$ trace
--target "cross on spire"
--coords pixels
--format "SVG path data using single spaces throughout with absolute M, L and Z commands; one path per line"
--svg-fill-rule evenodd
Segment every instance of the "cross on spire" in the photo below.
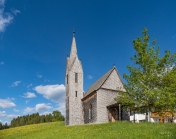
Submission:
M 73 37 L 75 37 L 75 30 L 73 28 Z

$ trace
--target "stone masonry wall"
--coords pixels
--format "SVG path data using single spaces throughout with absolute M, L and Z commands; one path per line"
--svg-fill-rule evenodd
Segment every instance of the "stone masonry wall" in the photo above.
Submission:
M 97 123 L 109 122 L 108 114 L 108 110 L 107 107 L 114 99 L 118 94 L 118 92 L 116 91 L 109 90 L 103 89 L 99 89 L 97 92 Z
M 97 120 L 97 94 L 96 93 L 90 96 L 90 97 L 83 101 L 83 105 L 84 117 L 84 121 L 85 125 L 87 123 L 95 123 Z M 89 113 L 89 109 L 91 104 L 92 106 L 92 117 L 90 120 Z

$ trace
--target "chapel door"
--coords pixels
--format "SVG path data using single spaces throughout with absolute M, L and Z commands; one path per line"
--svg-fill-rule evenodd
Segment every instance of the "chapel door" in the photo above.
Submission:
M 112 112 L 112 116 L 111 121 L 114 122 L 117 120 L 117 113 L 116 109 L 113 109 Z

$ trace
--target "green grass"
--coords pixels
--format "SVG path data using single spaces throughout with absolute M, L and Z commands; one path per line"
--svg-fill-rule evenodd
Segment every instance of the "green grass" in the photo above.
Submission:
M 176 139 L 176 124 L 160 124 L 144 123 L 140 123 L 120 122 L 101 124 L 79 125 L 81 126 L 65 126 L 65 122 L 54 122 L 52 123 L 48 123 L 31 125 L 13 128 L 8 129 L 4 130 L 0 130 L 0 139 L 167 139 L 171 138 Z

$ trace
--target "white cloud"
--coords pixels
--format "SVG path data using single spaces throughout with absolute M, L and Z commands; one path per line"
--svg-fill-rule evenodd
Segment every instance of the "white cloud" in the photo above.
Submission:
M 27 84 L 27 88 L 31 87 L 33 84 L 32 83 L 28 85 Z
M 40 103 L 42 104 L 36 104 L 36 106 L 34 108 L 28 107 L 26 109 L 25 108 L 23 113 L 25 114 L 29 113 L 33 112 L 31 113 L 38 112 L 46 112 L 52 108 L 50 105 L 51 104 Z
M 7 99 L 0 99 L 0 108 L 8 108 L 16 106 L 11 100 Z
M 20 115 L 15 115 L 13 114 L 7 115 L 5 111 L 0 111 L 0 117 L 2 117 L 10 119 L 16 118 L 18 116 Z
M 64 117 L 65 115 L 65 102 L 63 103 L 61 103 L 57 105 L 59 107 L 54 109 L 55 110 L 59 110 Z
M 6 114 L 6 112 L 4 111 L 0 111 L 0 117 L 4 117 Z
M 14 87 L 18 86 L 21 82 L 22 81 L 16 81 L 10 86 Z
M 37 75 L 38 78 L 42 78 L 44 76 L 42 75 Z
M 28 108 L 25 108 L 23 113 L 25 114 L 29 113 L 34 112 L 35 109 L 30 107 L 26 107 Z
M 18 10 L 13 9 L 11 10 L 14 15 L 17 15 L 18 13 L 22 13 Z
M 47 111 L 52 108 L 52 107 L 47 104 L 41 103 L 42 104 L 37 104 L 35 108 L 37 112 L 42 112 Z
M 27 100 L 25 101 L 27 105 L 28 103 L 28 102 L 31 100 Z
M 91 75 L 87 75 L 88 80 L 89 79 L 93 79 L 93 76 Z
M 5 0 L 0 0 L 0 6 L 4 6 Z
M 15 109 L 12 110 L 15 112 L 19 112 L 19 110 Z
M 5 28 L 12 22 L 13 18 L 13 16 L 12 15 L 8 13 L 4 13 L 4 8 L 5 0 L 0 0 L 0 32 L 6 31 L 5 30 Z
M 3 65 L 4 64 L 3 60 L 1 63 L 0 61 L 0 65 Z
M 36 97 L 35 93 L 30 92 L 26 92 L 23 97 L 26 98 L 32 98 Z
M 65 87 L 62 83 L 61 85 L 55 84 L 57 85 L 48 85 L 42 86 L 44 85 L 36 86 L 34 89 L 35 91 L 40 94 L 43 95 L 44 98 L 51 100 L 57 103 L 63 103 L 65 100 Z

